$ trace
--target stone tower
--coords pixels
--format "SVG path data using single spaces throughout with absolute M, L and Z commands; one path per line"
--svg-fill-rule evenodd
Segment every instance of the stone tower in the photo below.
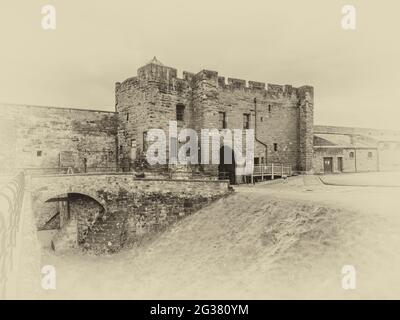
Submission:
M 299 95 L 299 149 L 300 153 L 299 158 L 300 162 L 299 164 L 300 170 L 304 173 L 312 173 L 313 149 L 313 136 L 314 138 L 313 127 L 314 127 L 313 120 L 314 96 L 313 87 L 307 86 L 303 86 L 298 89 Z
M 195 130 L 200 140 L 198 151 L 199 155 L 210 146 L 211 139 L 202 142 L 200 133 L 202 129 L 230 129 L 256 129 L 254 162 L 258 164 L 286 166 L 290 165 L 293 171 L 305 173 L 312 171 L 313 143 L 313 87 L 307 85 L 296 89 L 290 85 L 267 84 L 260 82 L 229 78 L 225 82 L 225 77 L 219 76 L 217 71 L 203 70 L 196 74 L 184 71 L 182 78 L 178 78 L 176 69 L 164 65 L 154 57 L 149 63 L 138 69 L 136 76 L 116 84 L 116 109 L 118 116 L 118 143 L 119 165 L 126 170 L 135 168 L 139 159 L 147 147 L 146 136 L 149 129 L 160 129 L 165 132 L 169 148 L 169 121 L 177 121 L 178 129 L 187 128 Z M 189 168 L 218 175 L 218 165 L 206 164 Z M 239 150 L 234 149 L 235 159 Z
M 146 149 L 146 135 L 149 129 L 163 129 L 167 134 L 169 127 L 169 120 L 175 120 L 176 114 L 176 109 L 179 104 L 184 110 L 184 119 L 178 124 L 181 128 L 191 125 L 191 89 L 187 79 L 177 79 L 177 69 L 165 66 L 154 57 L 151 61 L 144 66 L 138 69 L 137 76 L 128 79 L 121 83 L 116 83 L 116 110 L 118 114 L 119 122 L 118 138 L 119 144 L 119 164 L 126 169 L 132 168 L 140 156 Z M 188 73 L 187 77 L 191 77 Z

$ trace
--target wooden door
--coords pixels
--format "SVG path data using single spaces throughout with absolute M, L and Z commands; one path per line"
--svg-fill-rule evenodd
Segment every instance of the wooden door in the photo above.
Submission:
M 324 165 L 324 172 L 327 173 L 332 173 L 333 171 L 333 164 L 332 157 L 324 157 L 323 161 Z

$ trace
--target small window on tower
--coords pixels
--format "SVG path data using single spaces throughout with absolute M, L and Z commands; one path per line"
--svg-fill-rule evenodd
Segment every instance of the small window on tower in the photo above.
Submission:
M 243 114 L 243 129 L 250 129 L 250 114 Z
M 354 158 L 354 152 L 350 152 L 349 156 L 350 158 Z
M 373 156 L 372 152 L 368 152 L 368 158 L 372 158 Z
M 129 113 L 127 113 L 126 116 L 126 121 L 129 121 Z
M 271 105 L 268 105 L 268 110 L 270 113 L 272 108 Z
M 226 113 L 224 112 L 219 112 L 219 129 L 225 129 L 227 128 L 226 117 Z
M 147 144 L 147 131 L 143 132 L 143 151 L 146 152 L 147 150 L 148 145 Z
M 273 148 L 275 152 L 278 151 L 278 145 L 279 144 L 275 143 L 273 144 Z
M 37 152 L 37 157 L 41 157 L 42 155 L 42 151 L 40 150 L 38 151 Z
M 184 114 L 185 106 L 182 104 L 178 104 L 176 107 L 176 120 L 179 121 L 184 121 Z

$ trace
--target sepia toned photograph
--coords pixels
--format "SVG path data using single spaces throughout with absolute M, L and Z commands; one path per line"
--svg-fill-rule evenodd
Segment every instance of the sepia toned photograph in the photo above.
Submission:
M 400 44 L 398 40 L 400 3 L 393 0 L 376 1 L 260 0 L 239 1 L 127 0 L 104 1 L 84 0 L 0 0 L 0 300 L 138 300 L 155 301 L 145 311 L 148 319 L 179 318 L 201 315 L 250 316 L 253 300 L 396 300 L 400 298 Z M 189 309 L 178 301 L 201 301 Z M 226 300 L 232 303 L 201 304 L 205 300 Z M 175 300 L 174 305 L 156 303 L 163 300 Z

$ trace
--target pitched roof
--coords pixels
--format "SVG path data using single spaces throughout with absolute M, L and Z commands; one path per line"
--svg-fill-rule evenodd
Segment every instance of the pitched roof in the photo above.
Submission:
M 376 148 L 376 142 L 372 142 L 370 138 L 367 142 L 366 140 L 357 139 L 357 137 L 351 137 L 350 135 L 342 134 L 328 134 L 318 133 L 314 135 L 314 147 L 326 147 L 349 148 Z

